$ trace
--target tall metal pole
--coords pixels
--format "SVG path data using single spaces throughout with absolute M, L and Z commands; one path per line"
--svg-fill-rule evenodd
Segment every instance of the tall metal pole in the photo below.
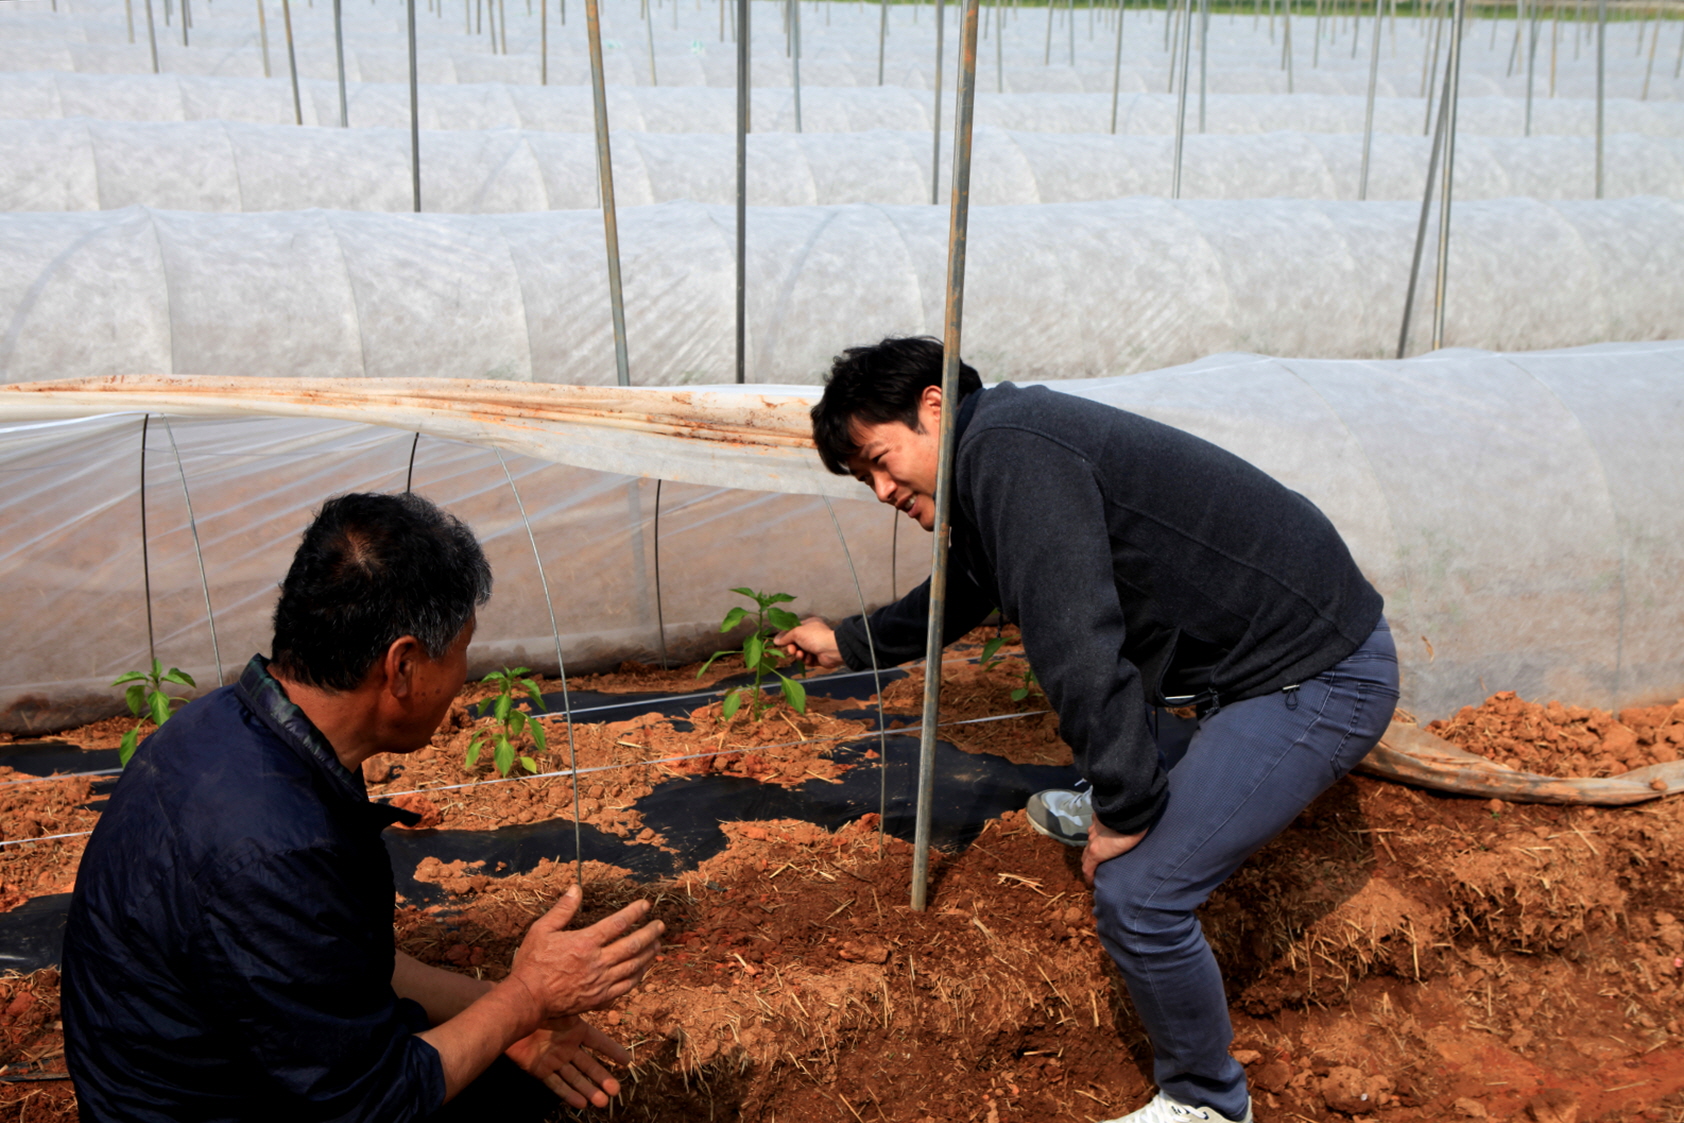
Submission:
M 1449 239 L 1451 220 L 1455 145 L 1459 91 L 1459 75 L 1463 17 L 1466 0 L 1455 0 L 1455 11 L 1452 19 L 1450 53 L 1444 109 L 1446 113 L 1439 221 L 1432 344 L 1434 351 L 1443 347 Z
M 1285 0 L 1283 7 L 1284 14 L 1283 29 L 1283 47 L 1286 63 L 1288 93 L 1292 94 L 1295 90 L 1295 65 L 1292 36 L 1293 22 L 1293 0 Z
M 737 135 L 736 166 L 737 177 L 736 232 L 735 381 L 739 384 L 746 383 L 746 160 L 747 154 L 746 137 L 750 129 L 750 0 L 737 0 Z
M 800 66 L 801 50 L 800 0 L 790 0 L 791 9 L 792 57 L 792 83 L 796 132 L 803 132 L 802 119 Z
M 1123 40 L 1123 19 L 1125 11 L 1124 0 L 1119 0 L 1117 19 L 1117 28 L 1114 57 L 1113 90 L 1110 124 L 1110 134 L 1115 135 L 1117 131 L 1118 109 L 1120 90 L 1120 65 Z
M 1596 56 L 1596 131 L 1595 154 L 1595 197 L 1600 200 L 1604 194 L 1605 83 L 1605 46 L 1607 11 L 1607 0 L 1597 0 Z
M 1534 4 L 1529 35 L 1526 80 L 1526 90 L 1524 135 L 1529 137 L 1531 133 L 1534 87 L 1539 28 L 1539 10 Z
M 933 137 L 931 187 L 931 205 L 939 204 L 939 179 L 942 102 L 945 0 L 935 0 L 936 47 L 933 108 L 932 109 Z
M 302 126 L 302 116 L 295 48 L 290 11 L 290 0 L 282 0 L 284 22 L 286 35 L 289 67 L 295 112 L 295 123 Z
M 594 119 L 599 179 L 608 262 L 609 289 L 615 346 L 617 385 L 630 386 L 617 228 L 617 213 L 615 207 L 600 25 L 599 0 L 586 0 L 587 32 L 591 64 Z
M 965 0 L 961 39 L 961 56 L 954 143 L 939 445 L 926 650 L 925 684 L 920 739 L 912 879 L 910 903 L 914 911 L 926 910 L 930 836 L 933 802 L 935 745 L 939 716 L 939 703 L 947 579 L 956 416 L 958 412 L 962 321 L 968 218 L 972 130 L 975 94 L 978 0 Z
M 1200 0 L 1200 80 L 1198 126 L 1198 130 L 1202 135 L 1206 130 L 1206 109 L 1209 9 L 1209 0 Z
M 1192 7 L 1193 0 L 1185 0 L 1182 26 L 1177 116 L 1173 158 L 1171 199 L 1179 199 L 1180 193 L 1187 101 L 1187 89 L 1190 58 Z M 1172 58 L 1172 74 L 1176 64 Z
M 412 200 L 414 213 L 421 213 L 422 207 L 421 178 L 419 148 L 417 43 L 415 21 L 415 0 L 407 0 L 407 20 L 411 139 Z
M 130 45 L 133 45 L 135 41 L 134 34 L 134 23 L 132 5 L 132 0 L 124 0 L 127 31 L 127 40 Z
M 333 12 L 339 104 L 339 123 L 341 128 L 348 128 L 348 111 L 343 39 L 342 14 L 342 0 L 333 0 Z
M 1396 357 L 1404 359 L 1408 342 L 1421 261 L 1423 254 L 1440 152 L 1444 134 L 1448 99 L 1440 99 L 1440 112 L 1437 124 L 1433 131 L 1423 197 L 1407 287 Z
M 547 63 L 548 59 L 547 42 L 547 13 L 549 0 L 539 0 L 540 10 L 540 67 L 541 85 L 547 85 Z
M 655 48 L 653 37 L 653 27 L 654 17 L 653 10 L 646 7 L 645 17 L 650 78 L 652 87 L 658 86 L 656 67 Z
M 188 35 L 190 23 L 189 10 L 189 0 L 181 0 L 181 22 L 182 44 L 186 48 L 189 44 L 188 39 Z
M 152 0 L 145 0 L 149 45 L 153 74 L 160 73 Z
M 1368 186 L 1378 68 L 1380 53 L 1382 0 L 1375 0 L 1375 16 L 1372 28 L 1371 57 L 1365 117 L 1365 125 L 1358 199 L 1365 200 Z
M 1004 33 L 1003 12 L 1000 0 L 993 0 L 992 4 L 995 30 L 997 85 L 997 92 L 1004 93 L 1003 74 L 1003 41 Z

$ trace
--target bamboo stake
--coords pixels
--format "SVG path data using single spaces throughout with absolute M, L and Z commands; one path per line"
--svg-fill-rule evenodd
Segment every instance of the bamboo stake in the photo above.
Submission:
M 286 36 L 289 67 L 295 112 L 295 123 L 302 127 L 302 116 L 295 48 L 290 11 L 290 0 L 282 0 L 283 14 Z
M 1384 0 L 1375 0 L 1375 15 L 1371 35 L 1371 55 L 1365 116 L 1365 124 L 1358 197 L 1359 201 L 1366 200 L 1369 175 L 1374 113 L 1381 34 L 1381 6 Z
M 599 178 L 608 264 L 609 290 L 615 347 L 617 385 L 630 386 L 628 357 L 612 169 L 600 24 L 599 0 L 586 0 L 587 33 L 591 63 L 594 119 Z
M 1432 344 L 1434 351 L 1442 348 L 1445 328 L 1449 241 L 1453 190 L 1454 160 L 1459 89 L 1462 31 L 1465 0 L 1456 0 L 1451 29 L 1450 56 L 1447 69 L 1447 84 L 1444 106 L 1447 112 L 1446 116 L 1438 240 Z

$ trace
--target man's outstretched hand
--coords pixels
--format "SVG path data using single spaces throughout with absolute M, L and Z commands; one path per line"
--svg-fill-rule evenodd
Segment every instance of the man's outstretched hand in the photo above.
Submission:
M 648 901 L 638 901 L 585 929 L 565 931 L 582 898 L 577 886 L 571 887 L 553 909 L 533 923 L 516 954 L 508 982 L 523 985 L 539 1006 L 539 1021 L 563 1018 L 607 1005 L 636 985 L 657 952 L 664 925 L 660 920 L 638 926 L 651 909 Z
M 1083 876 L 1092 887 L 1098 866 L 1131 850 L 1146 837 L 1147 832 L 1143 831 L 1133 834 L 1123 834 L 1105 826 L 1096 819 L 1089 825 L 1089 840 L 1082 857 Z
M 833 670 L 843 666 L 843 661 L 835 637 L 834 630 L 822 617 L 807 617 L 795 628 L 777 634 L 772 641 L 788 656 L 801 659 L 808 669 Z
M 604 1107 L 621 1091 L 619 1083 L 590 1052 L 596 1053 L 617 1064 L 628 1064 L 632 1058 L 630 1051 L 578 1016 L 554 1020 L 508 1048 L 507 1055 L 526 1072 L 538 1079 L 576 1110 L 589 1106 Z

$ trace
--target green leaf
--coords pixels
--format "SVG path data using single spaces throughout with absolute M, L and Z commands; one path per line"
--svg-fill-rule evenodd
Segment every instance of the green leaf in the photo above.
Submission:
M 485 682 L 499 681 L 504 677 L 501 671 L 493 671 L 484 676 L 480 681 Z
M 160 680 L 163 674 L 161 662 L 154 656 L 151 661 L 151 668 L 150 679 L 155 682 Z
M 784 593 L 777 593 L 765 596 L 763 603 L 768 606 L 777 604 L 791 602 L 797 598 L 792 595 Z
M 508 719 L 508 730 L 511 735 L 518 736 L 525 729 L 528 719 L 524 711 L 512 710 Z
M 729 632 L 739 625 L 747 615 L 747 610 L 739 606 L 731 609 L 725 616 L 719 629 L 721 633 Z
M 513 747 L 506 737 L 499 735 L 496 739 L 496 744 L 494 752 L 494 762 L 499 775 L 507 777 L 513 766 L 515 755 Z
M 528 696 L 533 706 L 535 713 L 539 713 L 544 712 L 547 708 L 541 693 L 535 684 L 528 682 L 526 686 Z
M 523 666 L 522 667 L 506 668 L 504 673 L 511 683 L 516 677 L 527 675 L 531 673 L 531 669 Z
M 131 682 L 142 681 L 146 679 L 145 675 L 139 672 L 132 671 L 124 674 L 111 683 L 112 686 L 116 686 Z
M 548 753 L 547 736 L 544 726 L 538 720 L 533 720 L 530 724 L 530 732 L 533 741 L 539 753 Z
M 988 641 L 984 646 L 980 656 L 980 663 L 986 667 L 994 661 L 999 650 L 1006 642 L 1005 637 L 1000 636 Z
M 521 756 L 519 759 L 521 765 L 525 768 L 528 773 L 536 774 L 539 770 L 538 766 L 530 756 Z
M 768 622 L 781 632 L 786 632 L 799 626 L 801 621 L 797 615 L 786 610 L 775 608 L 768 608 L 766 615 Z
M 166 674 L 162 676 L 162 681 L 174 683 L 191 687 L 196 687 L 196 682 L 189 674 L 177 668 L 172 667 Z
M 125 767 L 136 751 L 138 738 L 138 727 L 125 733 L 120 744 L 119 755 L 120 765 Z
M 144 682 L 134 682 L 126 689 L 125 696 L 127 705 L 132 715 L 138 717 L 144 716 L 146 712 L 146 698 L 147 688 Z
M 722 717 L 726 720 L 731 719 L 740 709 L 746 690 L 739 688 L 726 695 L 722 708 Z
M 481 752 L 482 738 L 477 734 L 471 740 L 465 755 L 465 767 L 471 769 L 476 765 Z
M 804 687 L 799 683 L 781 674 L 778 674 L 783 694 L 786 699 L 797 712 L 804 714 L 806 710 L 806 692 Z
M 150 715 L 155 723 L 160 726 L 168 720 L 171 713 L 170 700 L 168 696 L 156 691 L 149 694 L 147 701 Z
M 745 641 L 743 649 L 746 668 L 754 670 L 759 667 L 761 658 L 765 651 L 765 641 L 760 635 L 750 635 Z
M 738 653 L 733 650 L 721 650 L 714 653 L 703 663 L 696 676 L 698 678 L 702 677 L 715 661 L 722 657 Z
M 507 723 L 512 703 L 512 699 L 509 694 L 505 693 L 498 696 L 494 701 L 493 712 L 496 720 L 503 723 Z
M 479 717 L 484 717 L 495 703 L 495 697 L 484 699 L 474 705 Z
M 759 596 L 754 589 L 743 587 L 737 587 L 729 591 L 740 594 L 755 600 L 759 602 Z
M 1026 698 L 1029 692 L 1027 687 L 1014 689 L 1011 693 L 1011 700 L 1015 702 L 1021 702 Z

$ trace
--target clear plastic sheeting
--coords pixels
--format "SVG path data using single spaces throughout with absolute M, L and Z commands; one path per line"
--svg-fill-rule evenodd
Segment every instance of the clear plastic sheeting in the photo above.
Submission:
M 1403 704 L 1425 721 L 1500 690 L 1614 709 L 1683 695 L 1684 473 L 1684 342 L 1499 354 L 1454 349 L 1400 361 L 1351 362 L 1217 355 L 1184 367 L 1119 378 L 1057 383 L 1055 388 L 1123 407 L 1192 431 L 1242 456 L 1322 507 L 1385 597 L 1403 668 Z M 142 415 L 99 413 L 99 399 L 83 387 L 66 393 L 83 420 L 22 421 L 20 399 L 50 399 L 55 392 L 0 392 L 0 513 L 14 532 L 0 546 L 0 595 L 15 611 L 0 665 L 0 729 L 32 729 L 114 708 L 119 696 L 104 684 L 148 657 L 145 573 L 152 577 L 152 629 L 160 659 L 215 682 L 205 599 L 184 500 L 191 496 L 225 675 L 266 642 L 273 591 L 311 509 L 328 496 L 353 489 L 402 490 L 413 469 L 413 487 L 465 517 L 486 542 L 499 582 L 472 651 L 476 670 L 512 662 L 553 669 L 553 642 L 526 532 L 495 451 L 385 426 L 416 419 L 370 402 L 370 425 L 299 417 L 179 417 L 145 422 L 146 551 L 140 533 Z M 658 657 L 653 481 L 646 476 L 683 457 L 628 443 L 619 474 L 551 464 L 505 453 L 539 542 L 571 670 Z M 795 592 L 799 611 L 846 615 L 858 602 L 823 502 L 798 494 L 716 489 L 667 479 L 661 485 L 659 586 L 670 657 L 708 650 L 734 584 Z M 868 601 L 878 604 L 920 579 L 929 539 L 867 499 L 834 501 Z M 614 391 L 637 416 L 686 416 L 665 439 L 680 443 L 741 412 L 743 396 L 722 392 Z M 778 481 L 790 493 L 848 485 L 822 473 L 816 461 Z M 797 417 L 816 389 L 769 390 L 764 405 L 780 418 Z M 215 411 L 260 412 L 268 387 L 240 405 L 238 386 L 218 382 Z M 116 382 L 103 403 L 114 409 L 148 408 Z M 603 407 L 595 422 L 610 430 L 629 420 Z M 781 444 L 789 434 L 781 421 L 758 439 Z
M 11 311 L 0 345 L 0 380 L 17 381 L 141 372 L 284 377 L 459 377 L 588 384 L 612 383 L 615 369 L 599 212 L 569 211 L 516 215 L 399 215 L 320 211 L 223 215 L 134 209 L 0 217 L 0 306 Z M 1230 349 L 1346 359 L 1394 355 L 1419 214 L 1419 204 L 1277 200 L 1184 201 L 1138 198 L 1112 202 L 975 208 L 970 217 L 966 350 L 986 378 L 1073 378 L 1134 373 Z M 1684 337 L 1684 203 L 1638 198 L 1597 201 L 1494 200 L 1457 205 L 1449 261 L 1446 340 L 1453 345 L 1517 349 Z M 817 383 L 840 347 L 886 335 L 940 333 L 949 217 L 943 207 L 757 207 L 748 213 L 747 379 L 759 383 Z M 717 384 L 734 377 L 733 209 L 674 202 L 622 210 L 620 224 L 631 378 L 635 385 Z M 1426 256 L 1411 351 L 1425 346 L 1435 277 Z
M 40 72 L 0 74 L 0 119 L 21 120 L 84 117 L 113 121 L 220 121 L 290 125 L 296 122 L 290 83 L 257 78 L 162 75 L 90 75 Z M 422 129 L 474 130 L 517 129 L 590 133 L 594 126 L 588 85 L 423 84 L 417 99 Z M 1207 98 L 1207 132 L 1225 134 L 1289 131 L 1359 134 L 1365 129 L 1365 96 L 1299 93 L 1246 95 L 1212 94 Z M 737 125 L 734 89 L 609 86 L 606 94 L 613 128 L 644 132 L 733 134 Z M 862 88 L 803 86 L 802 129 L 816 133 L 931 129 L 932 92 L 893 86 Z M 975 124 L 1024 132 L 1110 133 L 1110 93 L 998 93 L 978 89 Z M 1684 103 L 1609 97 L 1604 107 L 1607 132 L 1684 137 Z M 409 129 L 410 113 L 407 83 L 348 83 L 348 118 L 353 126 Z M 1461 97 L 1457 135 L 1522 135 L 1525 128 L 1525 102 L 1515 97 Z M 1117 132 L 1142 135 L 1174 134 L 1178 98 L 1156 91 L 1123 94 L 1119 100 Z M 1532 134 L 1594 136 L 1595 99 L 1559 97 L 1534 101 Z M 796 132 L 792 89 L 756 86 L 751 92 L 753 130 L 761 132 Z M 1402 97 L 1376 100 L 1374 129 L 1379 133 L 1420 135 L 1428 115 L 1424 98 Z M 299 82 L 304 125 L 338 126 L 338 88 L 335 81 L 308 79 Z M 1191 102 L 1189 132 L 1196 131 L 1196 102 Z
M 0 148 L 12 157 L 0 166 L 0 212 L 114 209 L 136 204 L 176 210 L 237 211 L 325 209 L 411 212 L 410 133 L 391 129 L 316 129 L 203 122 L 142 124 L 82 120 L 0 123 Z M 588 134 L 495 130 L 423 133 L 422 195 L 430 212 L 509 213 L 593 207 L 597 198 L 594 140 Z M 1170 193 L 1172 138 L 1011 132 L 983 127 L 974 133 L 971 200 L 977 206 L 1101 200 Z M 865 204 L 917 205 L 930 199 L 930 136 L 923 133 L 875 131 L 839 134 L 749 134 L 752 199 L 762 206 Z M 1277 133 L 1187 136 L 1181 189 L 1183 198 L 1356 198 L 1362 157 L 1361 136 Z M 1515 198 L 1592 198 L 1595 192 L 1595 143 L 1588 137 L 1468 137 L 1457 145 L 1456 199 Z M 631 206 L 682 200 L 725 205 L 736 198 L 735 139 L 722 134 L 614 133 L 616 203 Z M 1622 135 L 1606 138 L 1605 197 L 1684 196 L 1684 139 Z M 1374 200 L 1420 198 L 1432 143 L 1425 137 L 1380 135 L 1373 139 L 1367 197 Z M 952 158 L 944 151 L 942 184 L 946 185 Z

